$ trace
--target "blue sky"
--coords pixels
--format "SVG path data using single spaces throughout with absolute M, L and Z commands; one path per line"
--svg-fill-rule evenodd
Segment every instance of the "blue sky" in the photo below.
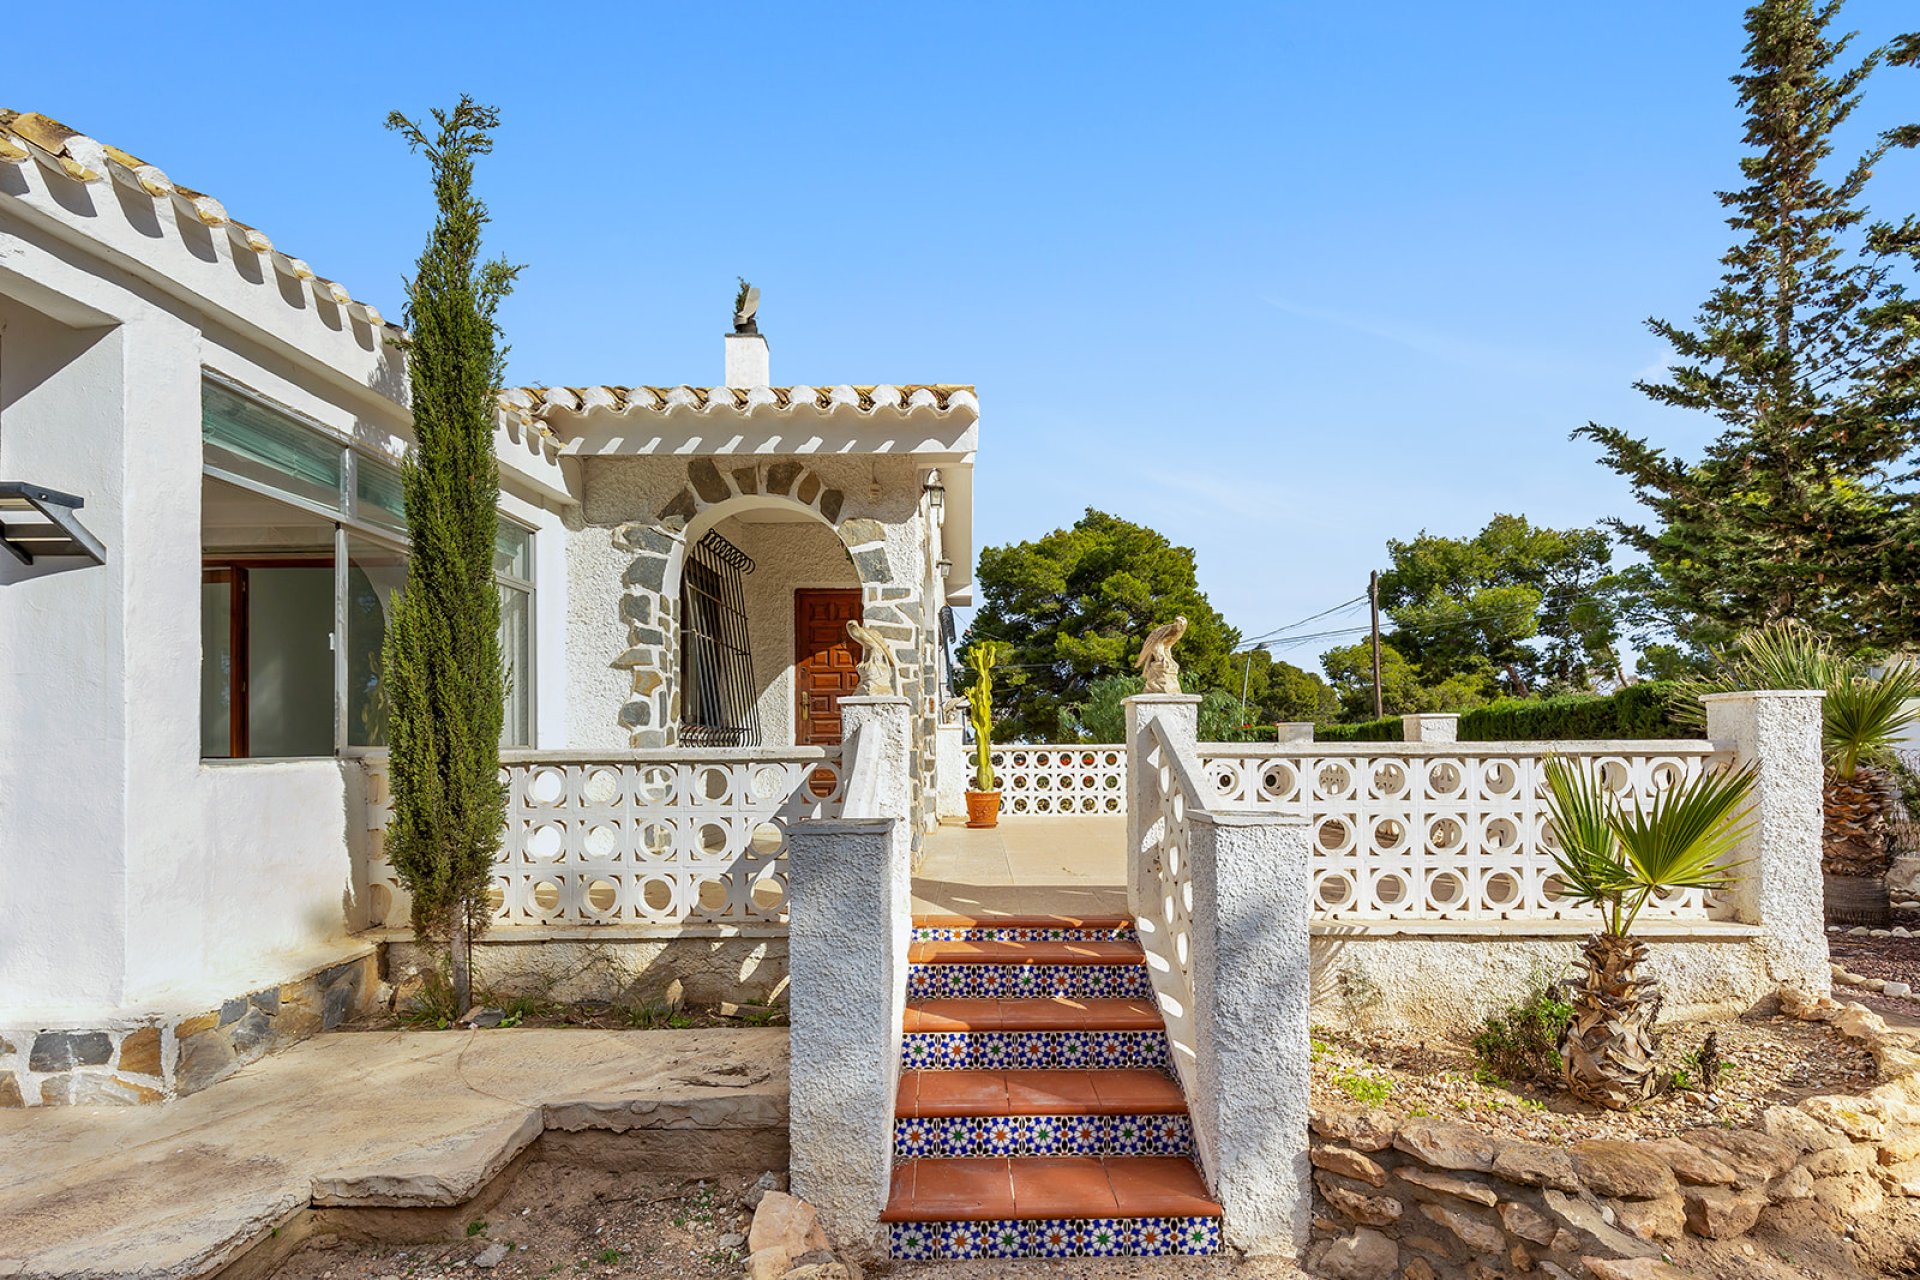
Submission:
M 1356 595 L 1389 537 L 1473 531 L 1497 510 L 1568 525 L 1630 510 L 1626 489 L 1566 433 L 1591 418 L 1644 430 L 1686 450 L 1705 428 L 1643 401 L 1629 386 L 1665 355 L 1640 322 L 1651 313 L 1685 319 L 1712 286 L 1728 236 L 1712 192 L 1734 183 L 1739 124 L 1727 78 L 1739 65 L 1741 5 L 1721 0 L 1446 5 L 1381 0 L 1367 5 L 408 6 L 307 19 L 289 5 L 182 21 L 176 8 L 140 4 L 99 23 L 121 51 L 85 75 L 66 57 L 13 58 L 0 105 L 43 112 L 152 161 L 393 315 L 431 214 L 424 164 L 380 125 L 390 107 L 418 114 L 465 91 L 502 107 L 505 126 L 479 180 L 494 213 L 491 247 L 528 267 L 505 312 L 515 383 L 715 383 L 735 275 L 758 283 L 776 382 L 974 382 L 984 406 L 975 523 L 982 543 L 1035 537 L 1098 504 L 1197 549 L 1202 586 L 1246 634 L 1264 632 Z M 1856 134 L 1920 116 L 1920 75 L 1894 70 L 1875 81 Z M 1889 216 L 1920 207 L 1920 155 L 1885 164 L 1870 197 Z M 1901 0 L 1852 0 L 1842 21 L 1877 43 L 1912 19 Z M 1320 644 L 1281 655 L 1313 667 Z

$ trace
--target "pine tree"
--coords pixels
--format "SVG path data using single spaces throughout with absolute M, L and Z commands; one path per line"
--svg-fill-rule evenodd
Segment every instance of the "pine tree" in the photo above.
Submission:
M 1869 222 L 1862 195 L 1876 167 L 1890 151 L 1920 145 L 1920 125 L 1889 129 L 1833 182 L 1826 176 L 1837 130 L 1851 117 L 1874 70 L 1920 61 L 1920 36 L 1908 35 L 1848 66 L 1844 59 L 1852 37 L 1827 34 L 1843 0 L 1761 0 L 1746 11 L 1746 70 L 1733 78 L 1746 118 L 1743 187 L 1719 195 L 1740 240 L 1723 256 L 1723 279 L 1689 328 L 1657 319 L 1647 322 L 1677 353 L 1667 381 L 1635 384 L 1658 403 L 1713 414 L 1724 427 L 1699 461 L 1688 463 L 1618 429 L 1591 424 L 1575 432 L 1602 445 L 1603 463 L 1628 478 L 1656 521 L 1611 523 L 1654 564 L 1677 611 L 1703 623 L 1694 638 L 1713 639 L 1744 627 L 1792 617 L 1846 641 L 1894 648 L 1920 636 L 1920 548 L 1912 470 L 1920 429 L 1920 305 L 1906 295 L 1904 281 L 1920 260 L 1920 219 Z
M 480 234 L 488 213 L 472 191 L 473 158 L 490 152 L 498 111 L 463 98 L 451 112 L 433 110 L 434 136 L 396 111 L 386 123 L 431 161 L 438 215 L 407 291 L 408 360 L 415 447 L 402 472 L 410 545 L 407 583 L 395 599 L 385 641 L 383 674 L 389 697 L 391 815 L 386 854 L 412 898 L 415 935 L 448 942 L 456 1008 L 470 1005 L 470 940 L 488 921 L 486 895 L 506 816 L 499 758 L 507 680 L 500 640 L 500 603 L 493 570 L 499 484 L 492 444 L 496 394 L 505 366 L 495 313 L 520 268 L 479 260 Z

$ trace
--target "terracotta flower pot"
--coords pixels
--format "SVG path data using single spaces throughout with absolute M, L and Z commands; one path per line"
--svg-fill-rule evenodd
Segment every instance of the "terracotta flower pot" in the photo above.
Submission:
M 969 828 L 992 828 L 996 826 L 1001 802 L 1001 792 L 997 790 L 989 791 L 978 791 L 969 790 L 966 794 Z

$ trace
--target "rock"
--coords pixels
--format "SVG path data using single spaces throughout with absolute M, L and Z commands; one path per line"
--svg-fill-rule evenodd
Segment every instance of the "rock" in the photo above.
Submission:
M 1388 1226 L 1400 1218 L 1404 1210 L 1400 1201 L 1388 1196 L 1367 1196 L 1338 1184 L 1326 1177 L 1316 1179 L 1321 1194 L 1331 1208 L 1352 1221 L 1368 1226 L 1379 1227 Z
M 1825 1095 L 1801 1100 L 1798 1108 L 1826 1127 L 1843 1132 L 1855 1140 L 1876 1142 L 1884 1138 L 1886 1130 L 1877 1105 L 1864 1099 L 1841 1095 Z
M 731 1232 L 721 1235 L 715 1242 L 718 1248 L 729 1250 L 740 1250 L 745 1246 L 747 1237 L 743 1232 Z
M 1813 1199 L 1843 1219 L 1855 1219 L 1877 1213 L 1884 1204 L 1884 1193 L 1878 1179 L 1857 1175 L 1813 1179 Z
M 1471 1250 L 1483 1254 L 1499 1254 L 1505 1251 L 1506 1241 L 1501 1230 L 1489 1220 L 1472 1212 L 1436 1203 L 1423 1203 L 1418 1207 L 1424 1215 L 1437 1224 L 1445 1228 Z
M 105 1032 L 41 1032 L 35 1036 L 30 1050 L 28 1068 L 35 1072 L 57 1072 L 69 1070 L 77 1066 L 97 1066 L 106 1064 L 112 1056 L 112 1041 Z
M 771 1191 L 786 1192 L 788 1188 L 788 1179 L 786 1175 L 771 1170 L 762 1174 L 742 1198 L 742 1204 L 750 1210 L 756 1209 L 766 1194 Z
M 1490 1171 L 1494 1165 L 1495 1145 L 1488 1136 L 1466 1126 L 1432 1119 L 1420 1118 L 1405 1122 L 1393 1140 L 1394 1147 L 1429 1165 L 1451 1170 Z
M 1879 1176 L 1892 1194 L 1907 1197 L 1920 1197 L 1920 1160 L 1909 1160 L 1884 1166 L 1880 1170 Z
M 1588 1256 L 1581 1259 L 1582 1264 L 1596 1280 L 1692 1280 L 1691 1273 L 1683 1271 L 1660 1259 L 1647 1257 L 1622 1259 L 1611 1259 Z
M 484 1269 L 491 1269 L 507 1258 L 511 1251 L 510 1246 L 502 1242 L 495 1242 L 490 1244 L 472 1259 L 472 1267 Z
M 14 1071 L 0 1072 L 0 1108 L 20 1108 L 26 1105 Z
M 233 1050 L 222 1036 L 209 1031 L 180 1041 L 176 1077 L 177 1088 L 182 1094 L 196 1091 L 217 1080 L 234 1062 Z
M 1796 1167 L 1780 1178 L 1770 1191 L 1771 1198 L 1778 1202 L 1806 1200 L 1814 1195 L 1813 1179 L 1804 1168 Z
M 1900 1164 L 1920 1157 L 1920 1125 L 1890 1125 L 1888 1133 L 1880 1145 L 1877 1160 L 1882 1165 Z
M 1551 1187 L 1557 1190 L 1571 1192 L 1580 1189 L 1571 1158 L 1565 1150 L 1528 1142 L 1511 1142 L 1500 1145 L 1491 1170 L 1497 1176 L 1522 1185 Z
M 745 1280 L 781 1280 L 789 1269 L 793 1255 L 780 1247 L 749 1254 L 745 1261 Z
M 1376 1188 L 1384 1187 L 1386 1179 L 1385 1171 L 1379 1163 L 1355 1151 L 1339 1146 L 1321 1145 L 1310 1148 L 1310 1161 L 1314 1166 L 1365 1182 Z
M 162 1037 L 159 1027 L 147 1026 L 129 1032 L 121 1041 L 117 1069 L 123 1073 L 159 1076 L 163 1075 L 162 1060 Z
M 234 1023 L 228 1033 L 229 1042 L 238 1057 L 255 1058 L 265 1050 L 273 1038 L 273 1024 L 269 1016 L 257 1008 L 253 1008 Z
M 1646 1240 L 1671 1240 L 1679 1238 L 1684 1232 L 1686 1219 L 1683 1200 L 1678 1193 L 1651 1199 L 1621 1201 L 1617 1210 L 1619 1225 L 1633 1235 Z
M 798 1266 L 784 1273 L 783 1280 L 856 1280 L 855 1274 L 848 1265 L 837 1261 L 828 1261 Z
M 1618 1229 L 1606 1221 L 1600 1206 L 1591 1200 L 1570 1195 L 1554 1190 L 1546 1190 L 1543 1194 L 1548 1211 L 1579 1236 L 1583 1236 L 1593 1241 L 1609 1252 L 1626 1257 L 1643 1257 L 1657 1255 L 1657 1247 Z M 1579 1239 L 1571 1239 L 1563 1243 L 1557 1233 L 1552 1246 L 1556 1252 L 1572 1252 L 1581 1247 Z
M 1333 1280 L 1393 1280 L 1399 1270 L 1399 1247 L 1392 1239 L 1370 1228 L 1362 1227 L 1352 1235 L 1333 1241 L 1321 1256 L 1315 1274 Z
M 1906 999 L 1912 997 L 1912 988 L 1910 984 L 1903 982 L 1888 981 L 1883 983 L 1881 993 L 1888 997 Z
M 1760 1121 L 1760 1129 L 1769 1136 L 1790 1144 L 1802 1154 L 1831 1149 L 1847 1145 L 1847 1139 L 1833 1132 L 1804 1112 L 1792 1107 L 1774 1106 L 1763 1112 Z
M 1800 1165 L 1815 1180 L 1826 1178 L 1870 1173 L 1877 1163 L 1870 1146 L 1843 1145 L 1811 1153 Z
M 1402 1272 L 1402 1280 L 1437 1280 L 1437 1275 L 1432 1266 L 1424 1258 L 1414 1257 L 1408 1261 Z
M 1498 1201 L 1498 1196 L 1491 1188 L 1483 1184 L 1412 1166 L 1401 1166 L 1395 1170 L 1396 1177 L 1417 1187 L 1470 1201 L 1492 1208 Z
M 1575 1172 L 1588 1187 L 1602 1196 L 1647 1199 L 1674 1195 L 1679 1187 L 1674 1171 L 1643 1143 L 1595 1138 L 1573 1144 L 1571 1152 Z
M 1500 1204 L 1497 1210 L 1504 1227 L 1511 1234 L 1540 1245 L 1547 1245 L 1551 1243 L 1555 1228 L 1547 1218 L 1529 1205 L 1519 1201 L 1508 1201 Z
M 485 1008 L 477 1006 L 466 1012 L 458 1022 L 459 1026 L 481 1029 L 497 1028 L 506 1016 L 503 1008 Z
M 1316 1135 L 1362 1152 L 1374 1152 L 1386 1149 L 1392 1145 L 1395 1133 L 1395 1121 L 1389 1113 L 1372 1109 L 1365 1111 L 1334 1111 L 1313 1113 L 1309 1124 Z
M 1691 1131 L 1681 1137 L 1688 1143 L 1705 1148 L 1734 1169 L 1737 1175 L 1734 1185 L 1739 1188 L 1766 1184 L 1797 1164 L 1797 1151 L 1786 1142 L 1754 1131 L 1706 1128 Z
M 1846 930 L 1847 936 L 1863 937 L 1867 936 L 1870 930 L 1865 926 L 1855 926 Z
M 1691 1186 L 1683 1191 L 1686 1224 L 1695 1234 L 1711 1239 L 1724 1239 L 1741 1235 L 1752 1228 L 1767 1203 L 1766 1196 L 1753 1192 L 1737 1192 L 1719 1186 Z
M 1871 928 L 1869 931 L 1869 937 L 1878 939 L 1891 937 L 1891 933 L 1890 929 L 1880 928 Z
M 750 1259 L 779 1254 L 783 1268 L 794 1259 L 816 1247 L 827 1247 L 827 1242 L 817 1223 L 817 1212 L 808 1202 L 782 1192 L 768 1190 L 756 1209 L 747 1235 Z
M 1668 1165 L 1682 1184 L 1695 1185 L 1729 1185 L 1738 1177 L 1732 1167 L 1703 1149 L 1674 1138 L 1665 1138 L 1640 1144 Z

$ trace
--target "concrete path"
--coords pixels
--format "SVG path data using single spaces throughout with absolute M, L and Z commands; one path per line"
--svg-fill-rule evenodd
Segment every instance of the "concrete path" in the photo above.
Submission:
M 453 1206 L 468 1200 L 545 1130 L 687 1130 L 689 1144 L 713 1140 L 710 1131 L 784 1129 L 787 1119 L 787 1038 L 784 1029 L 612 1032 L 514 1029 L 471 1032 L 333 1033 L 261 1060 L 206 1091 L 166 1105 L 0 1110 L 0 1277 L 189 1277 L 216 1270 L 299 1210 L 311 1206 Z
M 1125 816 L 1003 817 L 997 827 L 981 830 L 945 825 L 925 837 L 925 858 L 913 883 L 914 911 L 921 914 L 992 915 L 1053 914 L 1082 915 L 1125 914 L 1126 824 Z

